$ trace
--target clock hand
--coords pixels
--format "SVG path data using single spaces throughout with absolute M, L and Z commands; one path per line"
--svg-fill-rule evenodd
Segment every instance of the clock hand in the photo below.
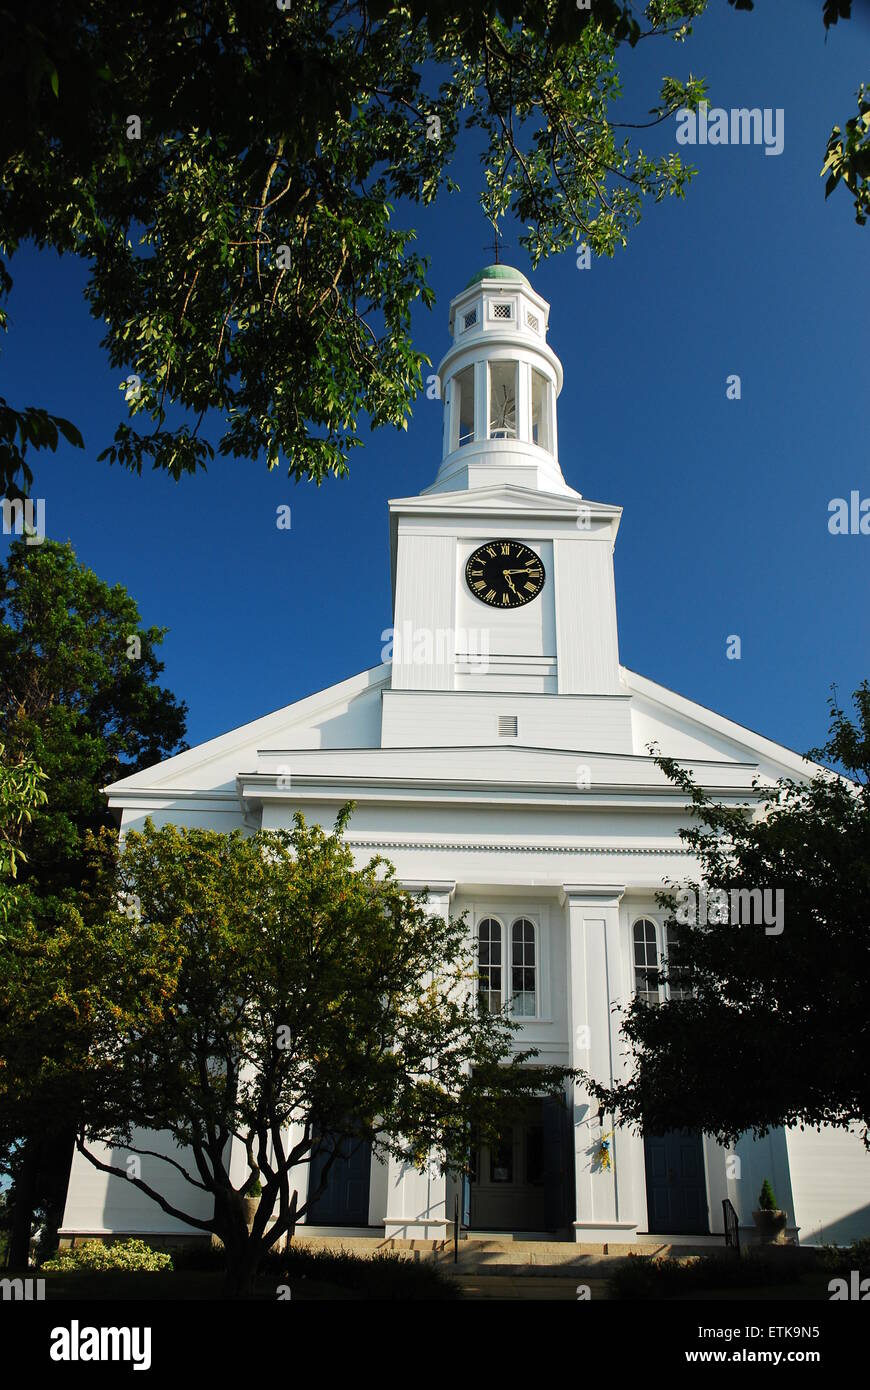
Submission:
M 514 584 L 510 577 L 511 571 L 505 570 L 504 569 L 503 574 L 509 587 L 515 594 L 518 594 Z

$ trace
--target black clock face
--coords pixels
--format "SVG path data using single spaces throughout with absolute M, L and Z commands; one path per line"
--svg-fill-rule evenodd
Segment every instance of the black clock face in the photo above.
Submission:
M 541 558 L 525 544 L 516 540 L 498 539 L 486 543 L 476 549 L 467 562 L 465 571 L 468 587 L 477 598 L 492 607 L 508 609 L 523 606 L 538 596 L 545 582 L 545 574 Z

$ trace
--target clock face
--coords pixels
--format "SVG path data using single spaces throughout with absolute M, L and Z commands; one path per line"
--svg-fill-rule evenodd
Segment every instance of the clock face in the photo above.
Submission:
M 492 607 L 508 609 L 523 606 L 538 596 L 545 582 L 545 574 L 541 558 L 525 544 L 516 540 L 496 539 L 477 548 L 467 562 L 465 573 L 468 587 L 477 598 Z

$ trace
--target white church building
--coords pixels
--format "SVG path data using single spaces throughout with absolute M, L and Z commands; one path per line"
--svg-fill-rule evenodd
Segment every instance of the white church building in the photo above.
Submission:
M 432 912 L 466 915 L 479 947 L 481 983 L 490 1007 L 506 1007 L 522 1021 L 515 1046 L 538 1048 L 540 1062 L 581 1068 L 609 1084 L 625 1065 L 618 1008 L 638 989 L 654 997 L 648 974 L 668 949 L 655 891 L 698 870 L 677 834 L 689 822 L 684 796 L 657 769 L 648 745 L 682 761 L 696 780 L 727 805 L 750 799 L 752 778 L 807 777 L 813 768 L 795 753 L 623 667 L 618 648 L 613 556 L 622 509 L 585 498 L 565 481 L 559 462 L 557 413 L 563 368 L 547 340 L 549 306 L 519 271 L 497 264 L 478 273 L 450 304 L 450 346 L 437 371 L 444 408 L 442 462 L 424 492 L 389 502 L 394 634 L 391 660 L 116 783 L 107 792 L 124 830 L 152 820 L 219 829 L 290 827 L 295 810 L 329 827 L 347 800 L 357 803 L 347 836 L 359 863 L 384 854 L 410 890 L 428 889 Z M 610 1166 L 597 1157 L 613 1122 L 578 1088 L 564 1098 L 535 1101 L 494 1147 L 476 1151 L 469 1180 L 382 1162 L 362 1150 L 334 1169 L 310 1219 L 311 1230 L 439 1240 L 451 1228 L 457 1194 L 467 1229 L 621 1246 L 663 1239 L 690 1244 L 723 1231 L 723 1199 L 729 1198 L 748 1234 L 762 1179 L 767 1177 L 800 1242 L 844 1242 L 870 1233 L 870 1160 L 856 1132 L 781 1130 L 727 1149 L 691 1131 L 644 1138 L 619 1128 L 609 1137 Z M 198 1233 L 166 1215 L 132 1184 L 101 1172 L 75 1154 L 61 1240 L 132 1233 L 167 1240 Z M 192 1190 L 166 1165 L 163 1190 L 191 1210 Z M 307 1167 L 296 1184 L 305 1196 Z

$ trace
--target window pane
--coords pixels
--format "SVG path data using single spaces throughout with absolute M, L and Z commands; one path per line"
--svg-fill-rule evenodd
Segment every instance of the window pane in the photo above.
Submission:
M 551 427 L 552 409 L 552 389 L 548 379 L 540 372 L 533 368 L 532 373 L 532 442 L 552 453 L 552 431 Z
M 536 1013 L 536 979 L 535 926 L 529 919 L 519 918 L 511 926 L 511 979 L 512 1011 L 515 1016 L 524 1017 L 534 1017 Z
M 491 1181 L 495 1183 L 509 1183 L 513 1181 L 513 1129 L 511 1127 L 491 1148 Z
M 668 975 L 668 993 L 670 998 L 674 1000 L 681 1000 L 689 998 L 692 992 L 691 987 L 688 982 L 688 970 L 680 964 L 679 948 L 680 944 L 678 926 L 672 925 L 665 928 L 666 967 Z
M 453 408 L 458 425 L 456 434 L 455 447 L 460 447 L 474 440 L 474 366 L 467 366 L 453 378 Z
M 478 997 L 481 1010 L 492 1013 L 500 1012 L 502 1004 L 501 924 L 495 919 L 485 918 L 480 921 L 478 928 Z
M 490 415 L 489 436 L 494 439 L 515 439 L 517 435 L 517 362 L 492 362 L 490 366 Z
M 655 924 L 648 919 L 640 919 L 634 924 L 633 933 L 635 969 L 635 984 L 637 996 L 646 1004 L 657 1004 L 661 1001 L 657 977 L 658 963 L 655 928 Z

